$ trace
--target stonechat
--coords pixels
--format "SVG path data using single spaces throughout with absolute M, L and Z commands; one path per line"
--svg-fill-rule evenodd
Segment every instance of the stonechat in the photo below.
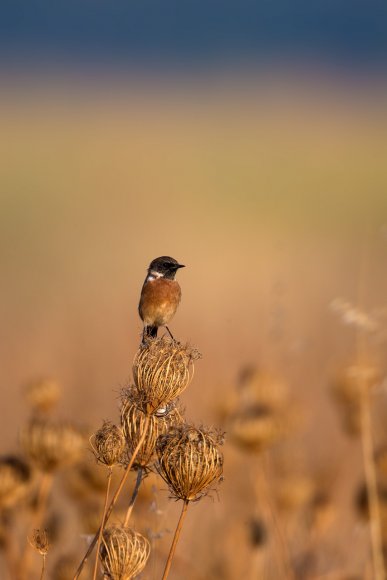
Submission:
M 143 341 L 146 336 L 153 337 L 157 336 L 158 327 L 165 326 L 171 337 L 173 337 L 167 325 L 174 315 L 181 299 L 181 289 L 175 278 L 176 273 L 178 269 L 185 267 L 174 259 L 168 256 L 163 256 L 153 260 L 150 264 L 147 273 L 142 289 L 138 310 L 141 318 L 144 324 Z

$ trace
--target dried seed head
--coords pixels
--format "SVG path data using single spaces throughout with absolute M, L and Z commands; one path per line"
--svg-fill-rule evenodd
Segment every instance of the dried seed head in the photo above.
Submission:
M 363 389 L 369 390 L 375 386 L 381 379 L 381 374 L 380 370 L 376 365 L 369 362 L 359 364 L 353 364 L 348 366 L 337 376 L 333 386 L 333 392 L 336 397 L 336 399 L 344 404 L 351 403 L 359 403 Z
M 20 438 L 22 447 L 28 458 L 42 471 L 47 472 L 51 472 L 64 466 L 72 464 L 79 460 L 86 444 L 85 438 L 81 432 L 73 426 L 63 423 L 56 423 L 39 420 L 33 420 L 21 431 Z
M 168 431 L 172 427 L 182 423 L 183 420 L 180 413 L 176 407 L 172 404 L 167 407 L 164 414 L 160 416 L 159 414 L 150 415 L 147 420 L 147 415 L 140 409 L 134 403 L 129 391 L 124 391 L 122 396 L 121 415 L 121 423 L 127 444 L 126 448 L 129 461 L 137 446 L 145 428 L 147 429 L 145 438 L 141 446 L 136 455 L 133 466 L 135 468 L 141 467 L 145 468 L 151 464 L 154 458 L 157 438 Z
M 334 381 L 332 388 L 332 394 L 338 406 L 341 417 L 344 430 L 350 435 L 359 435 L 361 428 L 361 402 L 364 392 L 370 391 L 374 387 L 381 381 L 381 372 L 377 365 L 369 362 L 364 362 L 347 366 L 343 371 L 339 373 Z
M 183 425 L 172 430 L 159 438 L 157 442 L 158 470 L 160 474 L 169 486 L 174 496 L 178 499 L 189 501 L 194 501 L 199 499 L 208 492 L 209 486 L 214 482 L 220 481 L 223 470 L 223 456 L 218 448 L 219 436 L 206 430 L 187 425 Z
M 226 421 L 227 429 L 234 443 L 244 450 L 252 452 L 260 452 L 276 442 L 287 434 L 295 422 L 291 412 L 284 383 L 278 378 L 266 372 L 256 370 L 254 367 L 248 366 L 241 369 L 237 384 L 237 389 L 234 395 L 234 399 L 229 401 L 228 408 L 224 412 L 224 420 Z
M 105 529 L 103 533 L 102 543 L 100 551 L 100 556 L 105 574 L 110 580 L 129 580 L 138 575 L 144 569 L 150 553 L 150 544 L 148 540 L 139 533 L 125 527 L 114 526 Z
M 354 505 L 358 516 L 365 520 L 369 520 L 370 516 L 369 501 L 368 491 L 366 485 L 363 481 L 356 490 L 354 498 Z M 387 486 L 383 483 L 379 483 L 377 489 L 379 509 L 382 526 L 383 529 L 387 529 Z
M 133 365 L 133 374 L 135 386 L 138 396 L 139 405 L 145 413 L 150 414 L 156 413 L 160 408 L 164 408 L 173 400 L 177 398 L 188 385 L 192 378 L 194 369 L 193 362 L 201 357 L 196 349 L 162 337 L 148 340 L 145 345 L 141 346 L 135 357 Z
M 27 463 L 18 457 L 12 456 L 0 457 L 0 508 L 9 507 L 13 505 L 20 500 L 27 491 L 32 478 L 31 477 L 31 470 Z
M 335 518 L 336 514 L 334 505 L 330 493 L 326 490 L 318 490 L 317 488 L 312 498 L 308 508 L 308 523 L 309 529 L 321 532 L 325 531 L 331 524 Z
M 268 541 L 268 530 L 266 525 L 262 518 L 252 517 L 248 523 L 249 536 L 251 547 L 255 549 L 261 549 Z
M 101 464 L 95 462 L 91 456 L 87 455 L 75 467 L 67 472 L 64 477 L 66 492 L 75 500 L 82 500 L 88 498 L 92 495 L 98 496 L 106 494 L 106 471 Z M 112 475 L 112 483 L 114 487 L 119 474 L 118 470 L 113 470 Z
M 50 412 L 57 404 L 60 398 L 61 393 L 59 385 L 55 380 L 49 379 L 42 379 L 29 383 L 25 388 L 25 394 L 27 401 L 34 411 L 44 413 Z
M 122 430 L 117 426 L 110 422 L 106 421 L 103 425 L 91 438 L 91 444 L 93 448 L 93 451 L 98 462 L 110 468 L 117 464 L 121 461 L 125 446 L 125 440 Z
M 279 440 L 286 430 L 286 426 L 285 417 L 276 408 L 263 404 L 258 404 L 248 408 L 237 412 L 230 417 L 228 423 L 228 428 L 231 437 L 235 444 L 246 451 L 260 452 Z
M 281 477 L 275 485 L 275 497 L 279 509 L 284 512 L 294 512 L 309 504 L 312 500 L 315 489 L 314 483 L 311 478 L 306 475 L 296 474 L 288 474 L 288 477 Z
M 43 530 L 35 529 L 32 537 L 29 541 L 30 545 L 39 553 L 44 556 L 46 556 L 49 550 L 50 545 L 48 535 L 47 530 Z
M 264 404 L 273 407 L 278 407 L 286 403 L 287 395 L 287 385 L 278 377 L 266 371 L 257 369 L 251 366 L 241 368 L 237 383 L 238 393 L 238 406 L 248 408 L 257 404 Z

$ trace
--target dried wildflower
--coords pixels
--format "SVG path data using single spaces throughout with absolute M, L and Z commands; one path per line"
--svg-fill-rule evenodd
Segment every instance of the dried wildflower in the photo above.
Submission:
M 224 408 L 223 418 L 227 426 L 227 430 L 235 444 L 244 450 L 254 452 L 259 452 L 268 447 L 283 437 L 289 430 L 293 421 L 287 399 L 285 386 L 282 381 L 268 373 L 257 370 L 253 367 L 249 366 L 241 369 L 237 383 L 237 389 L 233 397 L 229 397 L 228 408 Z
M 31 481 L 31 470 L 27 463 L 21 459 L 15 456 L 6 456 L 0 458 L 0 508 L 9 507 L 15 504 L 26 492 Z
M 280 439 L 286 429 L 285 417 L 276 408 L 263 404 L 258 404 L 244 410 L 237 412 L 230 417 L 228 421 L 228 430 L 234 443 L 243 449 L 249 451 L 259 452 L 268 447 Z
M 381 380 L 381 372 L 377 365 L 367 362 L 347 366 L 336 378 L 333 384 L 332 391 L 333 396 L 339 408 L 345 431 L 350 435 L 358 435 L 361 430 L 361 404 L 363 394 L 376 386 Z
M 106 421 L 103 425 L 92 437 L 92 443 L 93 451 L 98 462 L 110 468 L 117 464 L 121 461 L 122 456 L 125 446 L 125 440 L 122 430 L 117 426 L 110 422 Z
M 370 314 L 360 309 L 349 302 L 340 298 L 335 298 L 330 305 L 330 309 L 340 317 L 342 322 L 346 325 L 351 326 L 370 333 L 377 331 L 379 328 L 379 322 Z
M 275 487 L 275 495 L 277 504 L 280 510 L 287 512 L 296 511 L 304 507 L 312 501 L 313 495 L 315 490 L 314 483 L 311 478 L 305 475 L 295 474 L 289 474 L 285 477 L 281 477 Z
M 37 380 L 30 383 L 25 387 L 25 396 L 28 402 L 34 411 L 44 413 L 50 412 L 57 404 L 61 394 L 59 385 L 54 379 L 40 379 L 42 380 Z
M 281 407 L 286 403 L 287 395 L 287 387 L 283 381 L 278 377 L 268 372 L 249 366 L 241 369 L 237 383 L 238 391 L 238 398 L 237 402 L 240 408 L 248 408 L 257 404 L 263 404 L 272 407 Z
M 330 494 L 325 490 L 319 490 L 317 489 L 312 497 L 308 507 L 308 513 L 307 515 L 309 528 L 320 532 L 325 531 L 330 526 L 336 515 L 334 506 Z
M 152 414 L 167 407 L 170 402 L 178 397 L 191 381 L 194 368 L 193 364 L 200 356 L 197 350 L 187 345 L 183 345 L 175 341 L 163 338 L 150 339 L 140 348 L 135 357 L 133 365 L 134 388 L 137 392 L 138 404 L 146 414 Z
M 98 496 L 106 494 L 106 471 L 101 464 L 95 462 L 92 457 L 87 455 L 77 465 L 66 473 L 64 478 L 66 491 L 74 500 L 82 500 L 88 498 L 92 495 Z M 113 470 L 113 476 L 112 483 L 118 482 L 119 474 L 119 470 Z
M 146 427 L 147 431 L 146 436 L 136 455 L 133 466 L 135 469 L 139 467 L 146 468 L 154 459 L 157 438 L 168 431 L 171 427 L 180 424 L 182 420 L 181 414 L 173 404 L 170 404 L 163 415 L 156 414 L 148 416 L 140 409 L 134 403 L 129 391 L 124 391 L 122 399 L 121 414 L 121 424 L 126 440 L 129 459 L 137 447 L 144 430 Z
M 50 472 L 62 467 L 76 462 L 80 457 L 85 447 L 85 439 L 82 433 L 73 426 L 68 424 L 44 421 L 40 420 L 32 420 L 21 432 L 20 439 L 22 447 L 27 456 L 41 471 Z
M 358 514 L 363 520 L 368 520 L 370 516 L 369 497 L 367 487 L 363 481 L 358 487 L 355 493 L 354 502 L 355 507 Z M 378 485 L 377 490 L 379 506 L 381 513 L 381 518 L 387 525 L 387 485 L 383 483 Z
M 129 580 L 135 577 L 144 569 L 150 553 L 150 544 L 148 540 L 139 533 L 125 527 L 114 526 L 104 529 L 102 543 L 100 550 L 100 556 L 105 574 L 110 580 Z
M 49 550 L 50 545 L 47 530 L 41 530 L 37 529 L 33 531 L 33 535 L 31 539 L 29 539 L 30 544 L 40 555 L 46 556 Z
M 249 536 L 251 547 L 255 549 L 259 549 L 263 547 L 267 543 L 268 539 L 268 530 L 266 525 L 262 519 L 257 517 L 252 517 L 248 523 Z
M 219 438 L 216 434 L 188 425 L 184 425 L 175 428 L 163 436 L 159 437 L 157 444 L 158 466 L 159 473 L 169 486 L 175 498 L 187 501 L 194 501 L 199 499 L 205 494 L 212 483 L 221 479 L 223 468 L 223 456 L 218 448 Z

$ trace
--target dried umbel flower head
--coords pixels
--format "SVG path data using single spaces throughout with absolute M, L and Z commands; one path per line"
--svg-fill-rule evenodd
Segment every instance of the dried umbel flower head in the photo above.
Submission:
M 354 500 L 354 506 L 358 516 L 367 521 L 370 517 L 369 498 L 366 484 L 363 482 L 358 487 L 355 493 Z M 377 488 L 379 510 L 382 527 L 382 531 L 387 531 L 387 486 L 384 484 L 379 484 Z
M 70 424 L 37 420 L 33 420 L 21 431 L 20 438 L 21 444 L 24 451 L 27 456 L 38 469 L 45 472 L 51 472 L 57 469 L 74 463 L 79 460 L 85 448 L 86 443 L 84 435 L 80 431 Z
M 31 481 L 31 470 L 27 463 L 18 457 L 12 456 L 7 456 L 3 457 L 0 457 L 0 509 L 6 507 L 10 507 L 20 500 L 25 494 Z
M 244 450 L 254 452 L 259 452 L 265 449 L 283 437 L 295 422 L 290 412 L 285 385 L 280 379 L 267 372 L 257 370 L 251 366 L 247 366 L 240 371 L 233 403 L 229 402 L 228 412 L 225 416 L 227 429 L 234 443 Z
M 377 365 L 370 362 L 365 362 L 363 363 L 358 363 L 347 366 L 337 376 L 333 386 L 333 391 L 338 401 L 344 404 L 353 402 L 357 403 L 360 399 L 363 388 L 364 389 L 370 390 L 380 382 L 381 378 L 381 372 Z
M 94 458 L 87 453 L 83 459 L 72 469 L 67 472 L 64 479 L 66 491 L 74 500 L 84 500 L 92 495 L 97 496 L 104 496 L 106 492 L 106 471 L 102 465 L 95 462 Z M 117 483 L 116 480 L 119 476 L 118 470 L 113 470 L 112 477 L 113 486 Z
M 287 386 L 280 377 L 264 370 L 260 370 L 250 366 L 241 369 L 237 383 L 238 390 L 236 403 L 239 408 L 248 408 L 255 405 L 266 405 L 273 408 L 282 406 L 286 403 L 287 395 Z
M 339 408 L 343 423 L 344 430 L 350 435 L 359 435 L 361 428 L 361 406 L 362 396 L 376 386 L 381 380 L 381 372 L 377 365 L 370 362 L 363 362 L 350 365 L 337 375 L 332 387 L 332 394 Z
M 125 439 L 121 428 L 106 420 L 98 431 L 91 437 L 91 444 L 93 448 L 93 451 L 98 462 L 110 468 L 118 464 L 121 460 L 125 446 Z
M 164 415 L 156 414 L 148 416 L 140 409 L 134 403 L 129 391 L 124 391 L 122 396 L 121 415 L 121 424 L 126 440 L 126 448 L 129 460 L 138 445 L 145 428 L 146 430 L 146 435 L 136 455 L 133 467 L 136 468 L 140 467 L 145 468 L 152 462 L 154 458 L 157 438 L 168 431 L 172 427 L 181 424 L 183 420 L 179 411 L 173 403 L 166 407 Z
M 286 418 L 279 410 L 269 405 L 261 404 L 256 404 L 248 408 L 235 412 L 229 419 L 227 424 L 230 435 L 235 444 L 246 451 L 259 452 L 265 449 L 280 439 L 286 430 Z
M 51 411 L 57 404 L 60 398 L 61 392 L 59 385 L 55 380 L 46 378 L 44 379 L 36 380 L 26 385 L 25 390 L 25 396 L 27 401 L 35 412 L 46 413 Z
M 113 526 L 106 528 L 103 533 L 102 544 L 100 550 L 100 556 L 106 577 L 111 580 L 129 580 L 135 577 L 144 569 L 150 553 L 150 543 L 144 536 L 126 527 Z
M 163 436 L 159 437 L 157 444 L 158 470 L 161 476 L 166 482 L 174 496 L 185 501 L 194 501 L 199 499 L 208 492 L 210 484 L 221 480 L 223 469 L 223 456 L 218 448 L 220 437 L 209 431 L 188 425 L 183 425 L 172 430 Z
M 44 556 L 46 556 L 49 550 L 50 545 L 48 535 L 46 530 L 35 529 L 32 538 L 29 538 L 29 542 L 32 547 L 39 553 Z
M 308 507 L 308 525 L 310 529 L 321 532 L 325 531 L 331 524 L 335 518 L 336 514 L 335 507 L 330 494 L 327 490 L 319 489 L 316 490 L 312 497 Z
M 311 502 L 315 489 L 313 479 L 307 475 L 295 474 L 288 474 L 287 477 L 280 477 L 276 483 L 274 493 L 278 507 L 282 512 L 294 512 L 301 509 Z
M 256 517 L 251 517 L 248 523 L 248 527 L 250 543 L 252 548 L 257 549 L 261 549 L 268 541 L 268 530 L 266 525 L 262 518 Z
M 188 385 L 193 377 L 194 363 L 200 356 L 197 350 L 187 345 L 183 345 L 173 340 L 163 337 L 154 339 L 147 339 L 146 343 L 141 346 L 135 357 L 133 364 L 133 376 L 136 390 L 138 394 L 139 405 L 145 413 L 150 414 L 156 413 L 160 408 L 164 409 L 171 401 L 177 398 Z

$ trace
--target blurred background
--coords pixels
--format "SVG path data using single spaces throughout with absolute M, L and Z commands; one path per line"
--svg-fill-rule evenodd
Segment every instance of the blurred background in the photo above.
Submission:
M 18 432 L 29 411 L 23 399 L 23 384 L 38 376 L 55 377 L 63 387 L 60 416 L 97 428 L 103 419 L 117 420 L 119 388 L 127 383 L 142 330 L 136 307 L 148 263 L 158 255 L 171 255 L 188 267 L 177 274 L 184 297 L 170 329 L 179 340 L 192 342 L 204 355 L 197 364 L 194 381 L 182 398 L 189 419 L 219 426 L 232 434 L 225 445 L 225 481 L 212 502 L 207 498 L 192 508 L 178 548 L 179 560 L 170 578 L 316 578 L 373 577 L 368 522 L 359 518 L 352 501 L 364 479 L 360 441 L 345 434 L 331 396 L 332 379 L 356 358 L 356 334 L 366 333 L 368 349 L 380 369 L 374 427 L 375 448 L 385 440 L 385 394 L 383 364 L 386 331 L 387 185 L 387 35 L 387 5 L 380 1 L 239 1 L 47 2 L 3 2 L 0 11 L 0 202 L 1 324 L 0 329 L 1 453 L 18 451 Z M 260 449 L 240 449 L 229 421 L 239 403 L 245 368 L 281 380 L 292 415 L 291 428 L 262 459 Z M 283 517 L 277 496 L 276 520 L 281 522 L 280 540 L 260 541 L 272 530 L 259 505 L 262 489 L 255 489 L 263 460 L 269 489 L 279 479 L 307 491 Z M 323 485 L 333 517 L 322 539 L 298 520 Z M 159 494 L 168 526 L 160 542 L 161 557 L 146 578 L 158 578 L 178 513 L 164 490 Z M 215 536 L 223 547 L 215 551 L 210 539 Z M 275 561 L 287 561 L 287 574 Z

